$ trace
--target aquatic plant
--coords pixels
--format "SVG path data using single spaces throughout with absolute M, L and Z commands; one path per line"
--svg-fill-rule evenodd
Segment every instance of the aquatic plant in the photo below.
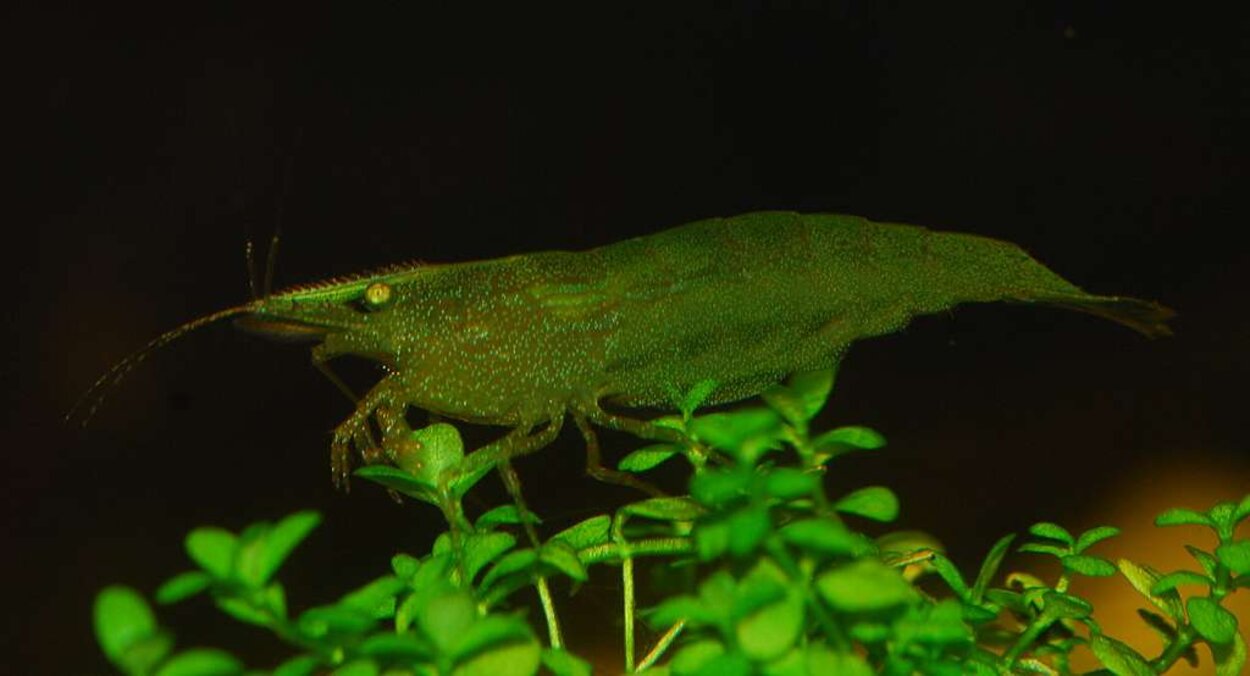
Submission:
M 469 519 L 461 500 L 482 476 L 481 472 L 448 486 L 433 479 L 467 457 L 456 427 L 440 423 L 412 432 L 425 462 L 367 466 L 354 474 L 440 511 L 448 526 L 424 554 L 396 553 L 386 573 L 332 601 L 293 612 L 278 574 L 286 558 L 318 525 L 320 515 L 307 511 L 233 531 L 198 527 L 184 541 L 194 568 L 167 580 L 153 595 L 161 606 L 207 596 L 225 615 L 272 633 L 291 646 L 291 658 L 268 670 L 250 670 L 224 649 L 179 649 L 141 593 L 124 586 L 107 587 L 95 599 L 95 629 L 104 654 L 122 673 L 179 676 L 271 673 L 277 676 L 402 674 L 525 675 L 544 669 L 561 676 L 590 673 L 590 664 L 563 640 L 551 585 L 583 584 L 595 565 L 619 570 L 623 600 L 621 669 L 630 674 L 1069 674 L 1072 651 L 1086 645 L 1110 674 L 1165 674 L 1178 660 L 1210 660 L 1220 676 L 1242 673 L 1247 648 L 1235 617 L 1222 605 L 1229 595 L 1250 584 L 1250 540 L 1235 535 L 1236 526 L 1250 516 L 1250 495 L 1200 512 L 1176 508 L 1157 517 L 1156 526 L 1199 526 L 1215 533 L 1217 545 L 1209 550 L 1187 547 L 1198 569 L 1161 573 L 1144 562 L 1098 556 L 1098 544 L 1119 532 L 1108 525 L 1075 534 L 1055 523 L 1035 523 L 1018 547 L 1014 534 L 1000 538 L 974 572 L 959 571 L 934 538 L 905 530 L 870 538 L 855 523 L 894 523 L 900 514 L 898 497 L 885 486 L 867 486 L 843 495 L 829 495 L 822 479 L 848 453 L 876 451 L 886 443 L 876 431 L 853 425 L 816 433 L 810 426 L 833 386 L 831 370 L 800 375 L 763 393 L 763 404 L 704 414 L 696 412 L 714 384 L 704 383 L 674 398 L 679 413 L 655 422 L 681 432 L 686 442 L 647 445 L 623 458 L 618 469 L 638 474 L 684 458 L 690 470 L 688 495 L 643 499 L 549 535 L 522 502 L 501 505 Z M 1097 621 L 1091 604 L 1069 588 L 1076 576 L 1111 577 L 1118 574 L 1143 597 L 1142 619 L 1164 637 L 1160 655 L 1141 655 Z M 685 582 L 648 608 L 638 608 L 638 567 L 646 563 Z M 1062 571 L 1054 578 L 1001 568 L 1011 550 L 1056 558 Z M 539 607 L 527 612 L 520 590 L 536 588 Z M 640 647 L 640 621 L 658 638 Z M 1182 597 L 1178 588 L 1187 585 L 1201 591 Z

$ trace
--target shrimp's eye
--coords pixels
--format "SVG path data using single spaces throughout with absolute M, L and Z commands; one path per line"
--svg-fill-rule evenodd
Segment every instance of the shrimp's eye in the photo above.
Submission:
M 366 309 L 373 310 L 379 309 L 384 307 L 392 301 L 394 294 L 392 287 L 384 282 L 375 282 L 368 285 L 365 290 L 363 298 L 363 304 Z

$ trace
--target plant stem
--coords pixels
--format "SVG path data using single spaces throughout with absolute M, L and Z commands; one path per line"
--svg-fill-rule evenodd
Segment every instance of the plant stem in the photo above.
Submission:
M 663 634 L 652 649 L 637 666 L 637 671 L 645 670 L 649 668 L 662 657 L 664 653 L 680 634 L 686 625 L 686 620 L 679 620 Z
M 622 562 L 623 598 L 624 639 L 625 661 L 625 673 L 634 673 L 635 641 L 635 621 L 636 603 L 634 583 L 634 559 L 628 555 L 628 547 L 622 547 L 625 552 Z
M 536 585 L 548 627 L 549 642 L 551 647 L 559 649 L 563 647 L 563 642 L 558 620 L 546 578 L 541 576 L 537 578 Z
M 1195 638 L 1195 633 L 1187 623 L 1178 627 L 1177 635 L 1166 647 L 1163 653 L 1150 664 L 1159 673 L 1163 673 L 1170 669 L 1181 657 L 1190 646 Z
M 615 560 L 625 561 L 626 557 L 649 556 L 660 556 L 692 553 L 693 545 L 689 538 L 681 537 L 669 537 L 640 540 L 629 543 L 627 553 L 622 552 L 627 549 L 616 543 L 607 543 L 586 548 L 577 552 L 579 560 L 584 564 L 592 564 Z
M 1014 665 L 1016 661 L 1028 648 L 1050 625 L 1052 621 L 1041 621 L 1043 617 L 1039 616 L 1032 621 L 1008 651 L 1003 655 L 1003 659 L 1006 660 L 1006 669 L 1010 670 Z

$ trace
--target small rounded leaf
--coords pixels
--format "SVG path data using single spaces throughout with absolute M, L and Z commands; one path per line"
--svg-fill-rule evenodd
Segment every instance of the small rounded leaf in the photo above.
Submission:
M 1219 545 L 1215 552 L 1217 559 L 1237 575 L 1250 573 L 1250 540 L 1237 540 Z
M 180 574 L 162 584 L 155 594 L 156 601 L 161 604 L 169 604 L 177 602 L 198 594 L 209 586 L 212 581 L 212 577 L 202 571 L 189 571 Z
M 149 606 L 139 593 L 128 587 L 117 585 L 104 588 L 96 597 L 94 607 L 94 622 L 96 637 L 104 652 L 115 664 L 119 664 L 125 652 L 140 641 L 147 639 L 157 634 L 158 628 L 155 618 Z
M 1115 639 L 1106 636 L 1100 633 L 1093 633 L 1090 645 L 1091 649 L 1104 666 L 1117 676 L 1152 676 L 1156 673 L 1147 660 L 1129 646 Z
M 541 657 L 542 663 L 556 676 L 592 676 L 592 671 L 590 663 L 563 649 L 557 648 L 548 648 L 543 650 Z
M 1173 508 L 1159 515 L 1155 521 L 1155 526 L 1198 525 L 1209 527 L 1214 527 L 1214 523 L 1210 517 L 1205 514 L 1192 510 L 1180 508 Z
M 234 558 L 238 549 L 238 540 L 234 534 L 221 528 L 211 527 L 202 527 L 194 530 L 188 535 L 184 543 L 186 551 L 191 559 L 216 578 L 229 578 L 232 570 Z
M 889 489 L 883 486 L 870 486 L 853 492 L 841 498 L 833 504 L 835 510 L 845 513 L 853 514 L 881 522 L 890 522 L 897 518 L 899 511 L 899 501 L 895 494 Z
M 772 527 L 769 511 L 765 506 L 749 506 L 741 509 L 731 515 L 726 521 L 729 531 L 728 551 L 735 556 L 744 556 L 754 551 L 768 535 Z
M 551 539 L 558 539 L 567 543 L 575 549 L 583 549 L 607 543 L 610 539 L 611 516 L 605 515 L 597 515 L 576 524 L 554 535 Z
M 780 529 L 779 533 L 783 540 L 792 545 L 811 553 L 825 555 L 859 555 L 871 549 L 873 545 L 863 536 L 852 532 L 842 525 L 827 519 L 811 518 L 790 523 Z
M 622 511 L 629 515 L 665 521 L 692 521 L 707 511 L 697 503 L 686 497 L 661 497 L 653 498 L 623 506 Z
M 227 652 L 215 649 L 191 649 L 175 655 L 156 672 L 156 676 L 233 676 L 244 673 L 244 668 L 241 662 Z
M 457 666 L 452 673 L 453 676 L 530 676 L 537 673 L 540 664 L 542 649 L 536 639 L 524 642 L 514 642 L 480 653 Z
M 1030 534 L 1040 537 L 1059 541 L 1070 546 L 1074 544 L 1075 540 L 1068 530 L 1056 524 L 1047 522 L 1041 522 L 1030 526 L 1029 530 Z
M 765 480 L 765 492 L 772 497 L 782 500 L 790 500 L 811 495 L 820 487 L 820 476 L 814 473 L 793 468 L 778 468 L 769 473 Z
M 540 550 L 539 557 L 540 561 L 554 568 L 577 582 L 584 582 L 588 580 L 588 574 L 585 567 L 579 559 L 575 550 L 563 540 L 553 540 L 543 545 Z
M 441 652 L 449 652 L 459 644 L 468 630 L 478 618 L 477 608 L 472 596 L 464 592 L 457 591 L 433 597 L 423 607 L 419 608 L 416 617 L 417 624 L 425 635 L 431 639 Z
M 1237 633 L 1238 624 L 1237 618 L 1230 612 L 1208 597 L 1191 597 L 1186 604 L 1192 626 L 1205 639 L 1214 644 L 1225 644 L 1231 642 Z
M 789 590 L 781 599 L 751 613 L 739 621 L 735 629 L 739 648 L 752 660 L 764 662 L 773 660 L 785 654 L 797 641 L 802 630 L 805 617 L 803 599 L 795 590 Z
M 260 556 L 259 585 L 267 582 L 279 568 L 299 543 L 303 541 L 321 522 L 321 515 L 314 511 L 302 511 L 287 516 L 274 525 L 264 537 L 262 552 Z
M 673 444 L 655 444 L 632 452 L 624 457 L 618 464 L 618 469 L 624 471 L 638 473 L 647 471 L 661 464 L 680 452 L 680 448 Z
M 833 607 L 844 612 L 863 612 L 880 610 L 911 602 L 916 596 L 916 592 L 903 578 L 900 573 L 872 559 L 861 559 L 849 564 L 828 571 L 817 577 L 817 587 L 824 599 Z
M 1080 555 L 1070 555 L 1062 558 L 1064 569 L 1088 576 L 1103 577 L 1115 575 L 1117 569 L 1114 564 L 1107 560 L 1099 557 Z

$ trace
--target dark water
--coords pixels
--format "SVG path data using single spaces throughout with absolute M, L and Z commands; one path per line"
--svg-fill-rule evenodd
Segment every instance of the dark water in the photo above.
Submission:
M 408 259 L 455 262 L 549 248 L 586 248 L 700 218 L 766 208 L 845 212 L 1011 239 L 1089 291 L 1154 298 L 1179 310 L 1173 339 L 1149 341 L 1094 318 L 1029 307 L 976 307 L 918 321 L 901 334 L 860 344 L 849 354 L 826 422 L 872 424 L 892 441 L 886 452 L 850 459 L 830 480 L 835 489 L 887 482 L 903 497 L 902 526 L 940 534 L 956 560 L 969 566 L 999 535 L 1044 518 L 1088 526 L 1123 482 L 1164 484 L 1164 467 L 1213 466 L 1233 486 L 1250 487 L 1244 387 L 1250 372 L 1244 246 L 1249 56 L 1245 17 L 1137 7 L 1091 10 L 1078 3 L 1005 2 L 990 9 L 774 8 L 757 3 L 647 11 L 626 3 L 541 13 L 533 9 L 279 11 L 27 7 L 16 14 L 11 104 L 17 111 L 11 271 L 4 502 L 7 659 L 16 673 L 91 673 L 105 669 L 89 631 L 90 597 L 104 584 L 123 581 L 148 591 L 184 566 L 179 542 L 186 529 L 205 522 L 232 527 L 312 506 L 326 513 L 326 525 L 293 559 L 285 576 L 293 606 L 322 601 L 381 572 L 394 549 L 424 552 L 437 524 L 432 509 L 399 507 L 361 483 L 349 496 L 334 493 L 328 480 L 327 435 L 350 405 L 310 367 L 303 348 L 262 343 L 222 326 L 206 329 L 156 355 L 114 390 L 85 433 L 59 424 L 59 417 L 107 366 L 164 329 L 246 298 L 243 240 L 267 237 L 281 213 L 280 284 L 298 283 Z M 631 496 L 581 478 L 579 441 L 567 432 L 553 448 L 517 466 L 553 530 Z M 191 605 L 162 615 L 190 644 L 209 638 L 267 665 L 281 653 L 270 638 L 220 625 L 211 609 Z M 608 578 L 582 595 L 585 612 L 611 614 L 615 591 Z M 610 437 L 609 456 L 634 448 L 625 437 Z

